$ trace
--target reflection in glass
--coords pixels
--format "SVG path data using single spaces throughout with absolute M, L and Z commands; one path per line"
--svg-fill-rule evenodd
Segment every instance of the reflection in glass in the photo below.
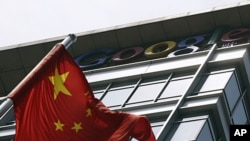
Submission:
M 227 85 L 225 89 L 225 94 L 230 110 L 232 111 L 236 103 L 240 96 L 240 92 L 237 82 L 235 75 L 232 75 L 232 76 Z
M 240 101 L 234 111 L 232 116 L 234 124 L 247 124 L 247 118 L 243 103 L 241 102 L 243 101 Z
M 209 122 L 206 122 L 199 135 L 196 141 L 213 141 L 213 137 L 209 126 L 208 123 Z
M 177 128 L 177 130 L 176 130 L 174 135 L 172 136 L 171 141 L 183 141 L 192 140 L 196 140 L 197 137 L 200 132 L 206 121 L 207 120 L 203 119 L 201 120 L 197 120 L 185 122 L 181 122 Z M 193 130 L 190 130 L 191 129 Z
M 199 91 L 202 92 L 211 91 L 213 90 L 224 89 L 233 72 L 224 72 L 226 73 L 221 73 L 211 74 L 205 77 L 202 78 L 207 80 L 203 83 Z
M 167 98 L 171 97 L 180 96 L 184 94 L 187 89 L 190 85 L 192 80 L 192 78 L 187 78 L 189 79 L 182 79 L 173 81 L 169 81 L 171 82 L 169 83 L 164 91 L 160 97 L 161 98 Z
M 153 101 L 159 94 L 163 88 L 165 83 L 153 83 L 155 84 L 150 84 L 139 86 L 129 101 L 129 103 L 133 103 L 147 101 Z
M 112 90 L 108 91 L 108 92 L 104 97 L 102 100 L 102 101 L 105 105 L 109 107 L 116 106 L 120 106 L 124 103 L 131 93 L 133 89 L 133 87 L 129 87 L 131 88 L 127 88 Z

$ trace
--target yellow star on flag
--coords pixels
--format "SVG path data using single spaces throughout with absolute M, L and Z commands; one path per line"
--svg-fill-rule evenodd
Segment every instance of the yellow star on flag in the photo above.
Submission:
M 64 124 L 60 122 L 62 121 L 59 120 L 53 124 L 56 126 L 56 131 L 59 130 L 63 131 L 63 128 Z
M 55 71 L 55 72 L 54 76 L 50 76 L 49 78 L 50 82 L 54 85 L 54 99 L 55 101 L 60 92 L 63 94 L 70 96 L 71 96 L 71 94 L 67 88 L 65 87 L 64 83 L 66 80 L 68 76 L 69 72 L 63 73 L 64 74 L 59 74 L 58 68 L 56 66 Z
M 79 123 L 74 122 L 74 126 L 70 129 L 72 129 L 76 131 L 77 134 L 79 130 L 84 128 L 81 127 L 82 122 L 81 124 L 81 122 Z
M 92 112 L 90 108 L 87 108 L 86 113 L 86 117 L 88 117 L 92 116 Z

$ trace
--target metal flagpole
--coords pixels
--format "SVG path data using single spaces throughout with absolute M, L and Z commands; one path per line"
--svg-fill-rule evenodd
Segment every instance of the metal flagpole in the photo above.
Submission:
M 4 114 L 13 104 L 12 100 L 10 98 L 6 98 L 6 99 L 0 106 L 0 120 Z M 77 38 L 75 34 L 69 34 L 68 37 L 67 37 L 59 44 L 62 44 L 66 49 L 70 47 L 75 41 L 76 43 Z M 1 120 L 0 123 L 1 124 L 2 124 Z
M 75 41 L 76 43 L 77 38 L 75 34 L 69 34 L 68 37 L 67 37 L 61 42 L 62 46 L 63 44 L 65 48 L 68 49 Z

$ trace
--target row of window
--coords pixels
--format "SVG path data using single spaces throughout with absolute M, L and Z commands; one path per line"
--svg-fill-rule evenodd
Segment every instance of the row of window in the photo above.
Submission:
M 218 128 L 216 126 L 214 119 L 211 114 L 210 112 L 208 115 L 192 116 L 193 115 L 190 116 L 179 118 L 177 120 L 174 124 L 169 133 L 166 134 L 165 140 L 168 141 L 185 141 L 189 140 L 202 141 L 215 141 L 219 140 L 223 138 L 223 135 L 218 132 Z M 229 118 L 233 120 L 229 124 L 233 125 L 234 124 L 248 124 L 247 115 L 245 111 L 244 104 L 244 100 L 239 100 L 237 104 Z M 158 135 L 163 127 L 164 123 L 166 120 L 166 118 L 163 118 L 159 120 L 153 120 L 151 123 L 152 129 L 156 137 Z M 223 132 L 230 132 L 228 127 L 228 130 Z M 131 141 L 136 141 L 136 139 L 132 139 Z
M 173 77 L 173 73 L 169 75 L 161 76 L 162 77 L 157 79 L 159 80 L 145 79 L 141 78 L 138 80 L 134 80 L 118 84 L 111 83 L 102 89 L 97 91 L 94 91 L 95 96 L 103 101 L 104 104 L 109 107 L 123 107 L 132 105 L 134 106 L 139 105 L 142 103 L 146 104 L 161 101 L 165 99 L 181 96 L 192 82 L 192 76 L 187 76 L 183 78 L 177 78 Z M 126 86 L 121 86 L 119 85 L 123 84 Z
M 152 103 L 175 97 L 179 97 L 185 93 L 188 88 L 191 84 L 193 79 L 193 75 L 182 76 L 171 74 L 166 75 L 157 78 L 142 78 L 135 80 L 124 80 L 123 82 L 115 83 L 111 83 L 97 87 L 93 87 L 94 93 L 97 98 L 101 99 L 106 106 L 111 107 L 118 107 L 116 108 L 124 107 L 130 105 L 136 106 L 142 103 L 148 104 L 149 102 Z M 232 110 L 235 104 L 241 93 L 239 88 L 233 88 L 238 85 L 237 80 L 233 70 L 224 72 L 213 72 L 207 75 L 203 75 L 195 89 L 193 94 L 200 94 L 211 91 L 216 90 L 221 90 L 225 89 L 226 93 L 235 93 L 233 94 L 227 94 L 226 97 L 228 101 L 230 109 Z
M 162 75 L 158 77 L 150 78 L 142 78 L 131 80 L 123 80 L 123 82 L 115 83 L 115 82 L 100 86 L 93 86 L 94 93 L 96 97 L 102 100 L 108 107 L 117 109 L 125 107 L 132 106 L 145 105 L 149 103 L 156 103 L 173 98 L 177 98 L 183 95 L 191 84 L 193 79 L 193 75 L 187 75 L 183 76 L 172 73 L 173 74 Z M 235 70 L 231 69 L 232 70 L 220 71 L 214 71 L 203 75 L 200 80 L 198 84 L 195 88 L 192 94 L 194 96 L 205 95 L 213 91 L 218 90 L 223 90 L 223 94 L 225 101 L 227 109 L 228 114 L 230 117 L 230 124 L 244 124 L 248 123 L 248 116 L 246 112 L 244 99 L 243 97 L 243 93 L 241 90 Z M 215 137 L 211 123 L 211 119 L 209 119 L 209 115 L 207 115 L 206 118 L 194 118 L 184 118 L 180 121 L 176 121 L 174 128 L 174 133 L 168 135 L 167 140 L 176 141 L 186 140 L 209 141 L 214 141 L 219 137 Z M 166 119 L 165 117 L 160 121 L 152 121 L 151 123 L 153 131 L 156 135 L 160 132 Z M 196 129 L 194 130 L 188 130 L 190 129 Z
M 213 133 L 213 128 L 211 122 L 211 118 L 210 120 L 209 115 L 204 115 L 200 116 L 183 118 L 180 120 L 174 123 L 173 128 L 174 128 L 173 132 L 168 133 L 169 136 L 166 137 L 166 140 L 177 141 L 185 141 L 189 140 L 202 141 L 216 141 L 214 131 Z M 163 126 L 164 123 L 163 120 L 161 121 L 159 121 L 152 123 L 152 129 L 155 135 L 157 135 L 160 131 Z M 131 139 L 131 141 L 136 141 L 136 139 Z

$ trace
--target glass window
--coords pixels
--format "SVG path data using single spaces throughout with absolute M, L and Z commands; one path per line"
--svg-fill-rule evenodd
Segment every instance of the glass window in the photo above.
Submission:
M 202 128 L 206 122 L 206 119 L 201 119 L 203 120 L 198 120 L 183 122 L 179 123 L 179 124 L 176 131 L 173 136 L 172 135 L 171 141 L 183 141 L 192 140 L 196 140 L 197 136 L 200 132 Z M 193 130 L 190 130 L 191 129 Z
M 159 95 L 165 84 L 166 83 L 162 82 L 161 83 L 145 84 L 140 85 L 136 90 L 130 99 L 128 103 L 135 103 L 148 101 L 152 101 Z
M 99 99 L 101 99 L 101 98 L 103 95 L 108 86 L 109 85 L 111 84 L 106 84 L 108 85 L 100 85 L 96 86 L 90 85 L 93 91 L 94 96 Z
M 189 141 L 193 140 L 198 141 L 213 141 L 214 139 L 213 133 L 209 123 L 209 119 L 207 115 L 203 115 L 205 116 L 190 117 L 184 118 L 178 123 L 176 123 L 176 129 L 172 136 L 171 136 L 169 140 L 172 141 Z
M 212 91 L 213 90 L 224 89 L 233 72 L 226 72 L 222 73 L 219 73 L 211 74 L 207 76 L 205 76 L 203 77 L 201 82 L 205 81 L 203 84 L 201 83 L 199 91 L 200 92 Z
M 140 80 L 136 79 L 132 79 L 124 80 L 124 79 L 119 81 L 113 82 L 107 87 L 106 90 L 105 94 L 102 97 L 102 102 L 108 107 L 117 107 L 122 106 L 131 94 L 133 91 L 136 85 Z
M 102 101 L 105 105 L 109 107 L 120 106 L 125 103 L 125 102 L 129 96 L 131 94 L 134 87 L 129 87 L 131 88 L 124 88 L 116 89 L 108 91 L 108 93 L 103 97 Z
M 227 101 L 228 104 L 231 111 L 232 111 L 236 103 L 240 96 L 240 92 L 237 81 L 235 75 L 232 75 L 232 76 L 229 81 L 225 89 L 225 94 Z
M 237 105 L 237 106 L 234 111 L 232 116 L 234 124 L 247 124 L 247 118 L 243 103 L 241 100 Z
M 151 124 L 153 132 L 155 136 L 159 133 L 162 127 L 165 122 L 166 119 L 165 118 L 163 119 L 161 118 L 160 120 L 152 122 Z
M 199 135 L 196 141 L 213 141 L 213 137 L 209 126 L 208 122 L 206 122 Z
M 101 99 L 102 95 L 103 95 L 104 91 L 100 91 L 98 92 L 94 92 L 94 95 L 97 99 Z
M 182 79 L 171 81 L 170 82 L 165 89 L 160 97 L 161 98 L 168 98 L 172 97 L 179 96 L 183 95 L 188 87 L 189 87 L 192 80 L 192 78 L 187 78 L 189 79 Z

